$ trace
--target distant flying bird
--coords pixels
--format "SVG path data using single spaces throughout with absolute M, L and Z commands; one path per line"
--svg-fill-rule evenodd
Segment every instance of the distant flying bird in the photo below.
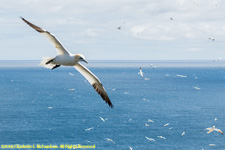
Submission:
M 173 18 L 172 17 L 169 19 L 173 21 Z
M 121 30 L 121 26 L 120 26 L 116 29 Z
M 209 146 L 217 146 L 214 144 L 209 144 Z
M 140 74 L 143 78 L 143 73 L 141 68 L 140 66 L 140 71 L 137 73 Z
M 209 38 L 209 40 L 213 41 L 217 40 L 214 38 Z
M 166 140 L 166 138 L 162 136 L 156 136 L 159 138 Z
M 85 140 L 85 142 L 89 143 L 93 143 L 91 141 Z
M 188 76 L 176 74 L 176 76 L 184 78 L 188 77 Z
M 182 136 L 184 136 L 186 131 L 184 130 L 181 135 Z
M 199 90 L 201 89 L 198 87 L 193 87 L 194 89 Z
M 95 128 L 93 127 L 85 129 L 85 131 L 89 131 Z
M 215 128 L 215 126 L 213 126 L 209 128 L 204 129 L 206 130 L 210 130 L 206 133 L 208 134 L 212 132 L 212 131 L 216 131 L 221 133 L 223 136 L 223 132 L 219 129 Z
M 151 64 L 150 63 L 150 67 L 154 69 L 158 66 Z
M 168 126 L 170 123 L 168 123 L 164 125 L 164 127 Z
M 133 150 L 133 148 L 131 147 L 128 148 L 131 150 Z
M 220 57 L 214 60 L 213 61 L 213 62 L 217 62 L 223 59 Z
M 148 138 L 150 137 L 145 136 L 145 138 L 151 141 L 156 141 L 152 138 Z
M 145 80 L 150 80 L 150 79 L 145 77 L 144 81 Z
M 75 89 L 67 89 L 70 91 L 75 91 Z
M 148 122 L 155 122 L 153 120 L 149 119 L 148 118 Z
M 68 66 L 72 66 L 78 70 L 90 83 L 93 86 L 96 91 L 108 105 L 112 108 L 113 108 L 113 105 L 110 100 L 102 84 L 98 78 L 89 70 L 86 67 L 79 63 L 80 62 L 82 61 L 88 63 L 84 56 L 81 54 L 72 54 L 63 47 L 63 46 L 57 39 L 53 34 L 33 24 L 21 17 L 21 19 L 31 27 L 43 35 L 53 44 L 57 51 L 57 55 L 56 57 L 48 58 L 43 58 L 41 65 L 45 67 L 50 69 L 54 69 L 61 66 L 61 65 Z
M 151 126 L 149 124 L 145 123 L 145 126 Z
M 104 122 L 105 122 L 105 118 L 104 120 L 103 118 L 99 116 L 100 119 Z
M 69 72 L 69 75 L 74 76 L 74 74 Z
M 112 139 L 106 138 L 104 138 L 108 141 L 110 141 L 115 144 L 115 143 Z
M 219 119 L 216 118 L 213 120 L 217 121 Z

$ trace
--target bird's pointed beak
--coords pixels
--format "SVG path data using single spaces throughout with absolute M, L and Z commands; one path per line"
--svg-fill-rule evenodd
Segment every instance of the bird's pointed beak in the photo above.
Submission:
M 88 61 L 85 59 L 83 59 L 84 62 L 88 64 Z

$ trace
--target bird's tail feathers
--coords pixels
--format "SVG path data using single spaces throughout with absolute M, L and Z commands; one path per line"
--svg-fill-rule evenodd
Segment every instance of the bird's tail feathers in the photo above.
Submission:
M 43 57 L 41 63 L 39 65 L 49 69 L 51 69 L 56 65 L 51 62 L 51 61 L 55 58 L 51 57 Z

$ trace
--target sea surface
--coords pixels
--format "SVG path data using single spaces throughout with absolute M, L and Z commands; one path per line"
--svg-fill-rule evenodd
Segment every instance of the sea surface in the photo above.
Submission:
M 225 150 L 225 136 L 215 131 L 209 134 L 203 129 L 215 126 L 225 132 L 225 62 L 199 61 L 194 62 L 150 61 L 118 61 L 120 62 L 93 61 L 86 65 L 101 81 L 105 88 L 114 106 L 113 110 L 106 104 L 82 75 L 72 67 L 60 67 L 54 70 L 46 69 L 38 66 L 39 61 L 0 61 L 0 145 L 44 145 L 95 145 L 96 150 L 197 150 Z M 145 77 L 141 77 L 138 73 L 141 66 Z M 185 131 L 185 135 L 181 137 L 182 131 Z M 156 141 L 151 141 L 146 138 L 151 138 Z M 157 137 L 162 135 L 165 139 Z M 101 121 L 101 117 L 106 121 Z M 112 139 L 112 141 L 107 140 L 107 138 Z M 149 123 L 149 119 L 153 121 Z

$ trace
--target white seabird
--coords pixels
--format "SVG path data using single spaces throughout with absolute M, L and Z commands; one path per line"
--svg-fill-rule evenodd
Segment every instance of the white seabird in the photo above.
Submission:
M 195 88 L 193 89 L 200 90 L 200 88 L 196 86 L 192 88 Z
M 75 91 L 75 89 L 71 88 L 73 89 L 67 89 L 70 91 Z
M 149 124 L 145 123 L 145 126 L 151 126 Z
M 147 137 L 146 135 L 145 137 L 146 139 L 151 141 L 155 141 L 155 139 Z
M 150 119 L 148 119 L 148 122 L 153 122 L 154 124 L 154 121 Z
M 159 138 L 166 140 L 166 138 L 162 136 L 156 136 Z
M 85 131 L 89 131 L 95 128 L 93 127 L 85 129 Z
M 206 133 L 208 134 L 212 132 L 212 131 L 216 131 L 221 133 L 223 136 L 223 132 L 219 129 L 215 128 L 215 126 L 213 126 L 209 128 L 204 129 L 206 130 L 210 130 Z
M 104 138 L 108 141 L 110 141 L 115 144 L 115 143 L 112 139 L 106 138 Z
M 74 74 L 69 72 L 69 75 L 74 76 Z
M 188 76 L 176 74 L 176 76 L 184 78 L 188 77 Z
M 57 51 L 57 55 L 56 57 L 48 58 L 43 58 L 41 65 L 45 67 L 50 69 L 54 69 L 61 66 L 61 65 L 66 66 L 72 66 L 78 70 L 90 83 L 93 86 L 96 91 L 108 105 L 112 108 L 113 108 L 113 105 L 110 100 L 102 84 L 98 78 L 90 71 L 84 66 L 78 62 L 82 61 L 88 63 L 84 56 L 81 54 L 72 54 L 64 48 L 62 44 L 57 39 L 53 34 L 33 24 L 21 17 L 22 20 L 34 29 L 43 35 L 53 44 Z
M 163 126 L 165 127 L 169 125 L 171 123 L 167 123 Z
M 140 74 L 143 78 L 143 73 L 141 67 L 140 68 L 140 72 L 137 73 Z
M 186 131 L 184 130 L 181 135 L 182 136 L 184 136 Z
M 99 117 L 104 123 L 105 121 L 105 119 L 100 116 Z

